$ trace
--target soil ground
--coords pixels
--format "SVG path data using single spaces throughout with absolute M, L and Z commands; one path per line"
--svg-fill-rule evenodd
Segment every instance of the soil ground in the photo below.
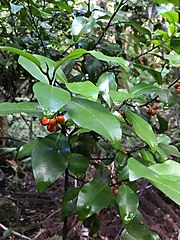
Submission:
M 43 193 L 38 193 L 35 187 L 34 181 L 31 170 L 24 175 L 12 179 L 12 174 L 8 173 L 3 180 L 1 175 L 0 188 L 0 197 L 5 200 L 9 214 L 9 216 L 4 217 L 0 216 L 0 223 L 7 227 L 12 229 L 27 236 L 31 239 L 38 240 L 43 240 L 56 234 L 62 234 L 63 223 L 60 212 L 60 200 L 63 194 L 64 184 L 63 177 L 56 182 L 53 186 Z M 152 230 L 158 234 L 162 240 L 177 240 L 178 233 L 180 232 L 180 208 L 162 193 L 156 189 L 151 185 L 143 180 L 139 181 L 139 188 L 138 193 L 140 197 L 140 210 Z M 123 229 L 119 215 L 115 210 L 110 207 L 99 212 L 100 224 L 100 230 L 98 234 L 94 239 L 100 240 L 101 239 L 113 240 L 118 238 Z M 73 215 L 68 221 L 68 240 L 84 240 L 88 238 L 83 236 L 84 229 L 81 222 Z M 13 234 L 7 239 L 17 240 L 22 238 L 15 236 Z M 0 228 L 0 239 L 2 239 L 2 235 L 4 231 Z

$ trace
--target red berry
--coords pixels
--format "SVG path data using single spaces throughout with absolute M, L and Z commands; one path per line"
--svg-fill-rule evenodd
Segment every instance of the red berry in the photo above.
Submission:
M 117 196 L 119 191 L 118 192 L 118 188 L 117 188 L 115 189 L 114 189 L 113 193 L 115 193 L 113 194 Z
M 48 119 L 44 116 L 43 116 L 40 121 L 43 126 L 45 126 L 49 123 L 49 119 Z
M 160 107 L 160 105 L 154 105 L 153 108 L 155 110 L 159 109 Z
M 139 63 L 142 65 L 144 65 L 144 62 L 142 61 Z
M 47 129 L 49 132 L 53 132 L 56 131 L 56 125 L 49 125 L 48 123 L 47 128 Z
M 54 126 L 58 125 L 57 124 L 56 119 L 55 118 L 51 118 L 51 120 L 50 118 L 48 124 Z
M 175 91 L 176 93 L 180 93 L 180 88 L 176 88 Z
M 65 120 L 64 116 L 57 116 L 56 118 L 56 122 L 62 125 L 63 123 L 64 125 Z
M 126 113 L 122 110 L 119 112 L 121 116 L 124 116 L 125 114 Z
M 178 82 L 175 84 L 175 88 L 179 88 L 180 86 L 180 82 Z

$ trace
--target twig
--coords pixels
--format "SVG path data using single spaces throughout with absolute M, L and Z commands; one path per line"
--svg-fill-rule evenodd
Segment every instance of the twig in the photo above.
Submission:
M 124 0 L 121 0 L 120 4 L 119 2 L 119 5 L 115 11 L 112 15 L 110 19 L 103 32 L 96 43 L 94 45 L 92 49 L 96 49 L 95 48 L 101 41 L 107 31 L 110 26 L 112 21 L 116 15 L 118 11 L 119 11 L 122 6 L 128 2 L 128 0 L 124 2 Z
M 23 239 L 32 240 L 32 239 L 24 235 L 14 231 L 11 231 L 12 234 L 19 237 Z M 9 230 L 8 229 L 8 228 L 4 226 L 4 225 L 0 223 L 0 228 L 1 228 L 5 231 Z
M 34 18 L 31 8 L 29 0 L 27 0 L 27 3 L 30 16 L 31 21 L 34 27 L 36 32 L 37 32 L 38 37 L 43 48 L 44 53 L 45 57 L 47 55 L 46 52 L 46 47 L 45 47 L 40 35 L 40 33 L 37 25 L 34 19 Z
M 68 217 L 66 217 L 64 218 L 63 231 L 63 235 L 62 233 L 63 237 L 63 240 L 67 240 L 67 229 L 68 231 L 67 227 L 68 221 Z M 69 173 L 68 172 L 68 168 L 67 167 L 65 171 L 65 175 L 64 190 L 65 194 L 68 190 L 68 179 Z

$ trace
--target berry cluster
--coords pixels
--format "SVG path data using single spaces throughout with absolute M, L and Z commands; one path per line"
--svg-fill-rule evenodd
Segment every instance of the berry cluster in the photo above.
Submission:
M 50 132 L 52 132 L 56 131 L 57 127 L 57 124 L 61 124 L 60 125 L 64 124 L 65 120 L 64 116 L 60 115 L 62 116 L 56 116 L 55 118 L 51 118 L 49 119 L 45 116 L 42 117 L 40 121 L 43 126 L 47 126 L 47 130 Z
M 175 85 L 175 91 L 176 93 L 180 93 L 180 82 L 177 82 Z

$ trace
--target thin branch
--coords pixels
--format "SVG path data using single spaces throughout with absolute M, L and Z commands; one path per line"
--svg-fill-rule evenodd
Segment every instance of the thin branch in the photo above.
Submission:
M 128 2 L 128 0 L 124 2 L 124 0 L 122 0 L 119 4 L 119 5 L 115 11 L 112 15 L 110 19 L 103 32 L 96 43 L 94 45 L 92 49 L 95 49 L 97 45 L 101 42 L 102 39 L 105 35 L 111 24 L 111 23 L 118 12 L 122 6 Z
M 46 53 L 46 49 L 40 35 L 39 30 L 34 18 L 31 8 L 29 0 L 27 0 L 27 3 L 30 16 L 31 21 L 35 29 L 35 30 L 37 33 L 39 39 L 43 48 L 44 53 L 45 57 L 47 54 Z
M 32 239 L 24 235 L 14 231 L 11 231 L 12 234 L 23 239 L 29 240 L 33 240 Z M 0 222 L 0 228 L 1 228 L 5 231 L 10 230 L 2 224 Z
M 67 234 L 68 230 L 67 227 L 68 221 L 68 217 L 65 217 L 64 219 L 63 230 L 63 234 L 62 232 L 63 238 L 63 240 L 67 240 Z M 65 194 L 68 190 L 68 179 L 69 173 L 68 172 L 68 168 L 67 167 L 65 171 L 65 175 L 64 190 Z

